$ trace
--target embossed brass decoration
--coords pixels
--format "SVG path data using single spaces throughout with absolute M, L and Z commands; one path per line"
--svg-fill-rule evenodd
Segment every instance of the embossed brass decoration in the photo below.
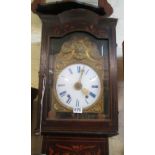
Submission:
M 104 99 L 103 98 L 104 94 L 103 89 L 104 71 L 103 64 L 103 60 L 99 54 L 99 52 L 96 44 L 93 42 L 87 37 L 75 36 L 68 40 L 69 41 L 64 42 L 59 53 L 56 56 L 55 54 L 54 71 L 54 84 L 52 92 L 52 103 L 55 110 L 59 112 L 71 112 L 72 110 L 71 108 L 67 107 L 59 101 L 56 91 L 56 83 L 58 76 L 63 69 L 69 65 L 79 63 L 85 64 L 93 68 L 97 73 L 100 79 L 101 85 L 101 91 L 99 96 L 96 102 L 92 105 L 91 106 L 84 109 L 83 108 L 83 112 L 99 113 L 103 112 Z

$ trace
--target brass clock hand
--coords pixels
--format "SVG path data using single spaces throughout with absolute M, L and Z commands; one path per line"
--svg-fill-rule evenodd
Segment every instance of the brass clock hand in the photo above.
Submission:
M 87 96 L 89 95 L 89 90 L 85 88 L 82 88 L 81 90 L 84 95 Z

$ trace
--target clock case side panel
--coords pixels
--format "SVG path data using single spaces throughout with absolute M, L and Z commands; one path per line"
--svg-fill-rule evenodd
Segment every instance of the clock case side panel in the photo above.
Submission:
M 37 117 L 35 132 L 35 134 L 40 134 L 41 130 L 41 125 L 43 114 L 45 111 L 42 110 L 45 109 L 46 109 L 46 104 L 44 104 L 45 98 L 46 93 L 45 92 L 43 93 L 44 82 L 42 82 L 46 79 L 47 61 L 48 63 L 47 58 L 48 45 L 47 42 L 48 41 L 47 34 L 48 36 L 46 29 L 46 23 L 45 25 L 43 21 L 42 22 L 42 27 L 41 42 L 41 46 L 40 61 L 40 65 L 38 74 L 39 78 L 38 95 Z
M 37 128 L 42 130 L 42 134 L 57 133 L 74 133 L 80 132 L 81 134 L 86 133 L 93 133 L 97 132 L 101 134 L 108 135 L 113 135 L 117 134 L 118 128 L 118 118 L 117 83 L 117 76 L 116 41 L 116 36 L 115 27 L 118 19 L 105 18 L 87 10 L 80 9 L 74 10 L 66 11 L 58 15 L 53 16 L 53 15 L 40 15 L 41 20 L 43 25 L 42 30 L 42 40 L 41 55 L 40 68 L 39 79 L 40 77 L 39 86 L 39 95 L 38 106 L 39 104 L 38 113 L 38 118 Z M 78 32 L 76 31 L 87 32 L 99 38 L 104 38 L 109 40 L 109 55 L 110 77 L 110 115 L 109 120 L 93 121 L 82 121 L 84 122 L 57 120 L 51 121 L 47 120 L 48 113 L 50 105 L 47 101 L 47 97 L 48 89 L 45 90 L 45 94 L 43 100 L 43 104 L 41 107 L 40 103 L 42 95 L 43 82 L 44 76 L 48 75 L 48 62 L 49 42 L 49 38 L 54 37 L 61 37 L 71 32 Z

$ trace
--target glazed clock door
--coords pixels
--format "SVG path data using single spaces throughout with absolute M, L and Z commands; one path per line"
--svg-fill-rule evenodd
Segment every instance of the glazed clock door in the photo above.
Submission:
M 101 39 L 97 38 L 91 34 L 83 32 L 72 32 L 74 33 L 69 33 L 61 37 L 50 37 L 49 40 L 48 72 L 48 77 L 46 85 L 46 95 L 44 99 L 46 110 L 44 113 L 43 117 L 46 121 L 43 126 L 43 131 L 48 131 L 46 126 L 50 127 L 50 132 L 57 130 L 61 131 L 63 130 L 68 131 L 72 130 L 79 131 L 84 131 L 88 130 L 93 131 L 100 130 L 99 125 L 104 121 L 109 119 L 110 113 L 109 114 L 110 108 L 109 89 L 109 43 L 108 39 Z M 65 123 L 65 126 L 61 125 Z M 94 126 L 92 125 L 94 122 Z

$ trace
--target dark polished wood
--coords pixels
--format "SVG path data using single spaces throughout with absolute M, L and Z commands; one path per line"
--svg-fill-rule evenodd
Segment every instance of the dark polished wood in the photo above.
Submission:
M 38 5 L 38 4 L 45 3 L 47 1 L 45 0 L 33 0 L 33 2 L 31 4 L 31 9 L 33 13 L 36 13 L 36 9 Z
M 87 32 L 98 38 L 104 38 L 109 40 L 109 67 L 110 77 L 109 81 L 110 85 L 110 115 L 107 119 L 95 121 L 91 121 L 87 120 L 86 121 L 82 121 L 58 120 L 49 121 L 47 118 L 49 110 L 50 102 L 49 104 L 48 100 L 46 96 L 44 100 L 42 123 L 42 132 L 45 133 L 53 132 L 57 131 L 62 132 L 83 132 L 83 133 L 87 132 L 91 132 L 103 134 L 113 135 L 117 134 L 118 128 L 118 116 L 117 93 L 117 70 L 116 47 L 116 38 L 115 27 L 118 19 L 109 18 L 105 18 L 93 12 L 87 10 L 79 9 L 69 10 L 57 15 L 45 15 L 39 14 L 43 24 L 42 37 L 41 58 L 40 69 L 39 96 L 41 98 L 42 90 L 42 82 L 44 75 L 48 75 L 48 65 L 49 41 L 50 37 L 62 37 L 67 34 L 78 31 L 83 32 Z M 40 126 L 40 119 L 38 122 L 38 129 Z
M 44 136 L 42 146 L 42 154 L 53 155 L 109 155 L 108 142 L 108 138 L 98 137 L 77 137 L 55 136 Z
M 122 43 L 122 49 L 123 61 L 123 74 L 124 72 L 124 40 Z M 124 75 L 123 78 L 124 80 Z
M 38 4 L 38 6 L 36 10 L 36 12 L 38 12 L 42 14 L 50 14 L 54 15 L 55 13 L 55 15 L 63 12 L 67 10 L 78 9 L 85 9 L 90 10 L 97 13 L 101 15 L 105 15 L 106 13 L 104 9 L 96 7 L 94 7 L 91 5 L 87 5 L 84 3 L 69 1 L 70 2 L 66 1 L 68 2 L 55 3 L 45 4 Z
M 33 103 L 35 98 L 37 97 L 38 93 L 38 89 L 31 87 L 31 121 L 33 118 Z
M 32 12 L 37 13 L 37 12 L 41 12 L 41 9 L 43 14 L 43 12 L 46 13 L 55 14 L 60 13 L 66 10 L 78 8 L 82 8 L 94 11 L 95 12 L 97 12 L 108 17 L 109 16 L 113 13 L 113 9 L 109 3 L 108 4 L 107 0 L 98 0 L 98 7 L 96 7 L 93 5 L 82 2 L 79 2 L 75 0 L 64 0 L 57 2 L 55 2 L 47 4 L 46 1 L 47 0 L 34 0 L 31 5 L 31 8 Z
M 98 0 L 98 7 L 100 8 L 104 8 L 104 9 L 106 13 L 107 18 L 109 16 L 113 13 L 113 9 L 109 3 L 108 4 L 107 0 Z

